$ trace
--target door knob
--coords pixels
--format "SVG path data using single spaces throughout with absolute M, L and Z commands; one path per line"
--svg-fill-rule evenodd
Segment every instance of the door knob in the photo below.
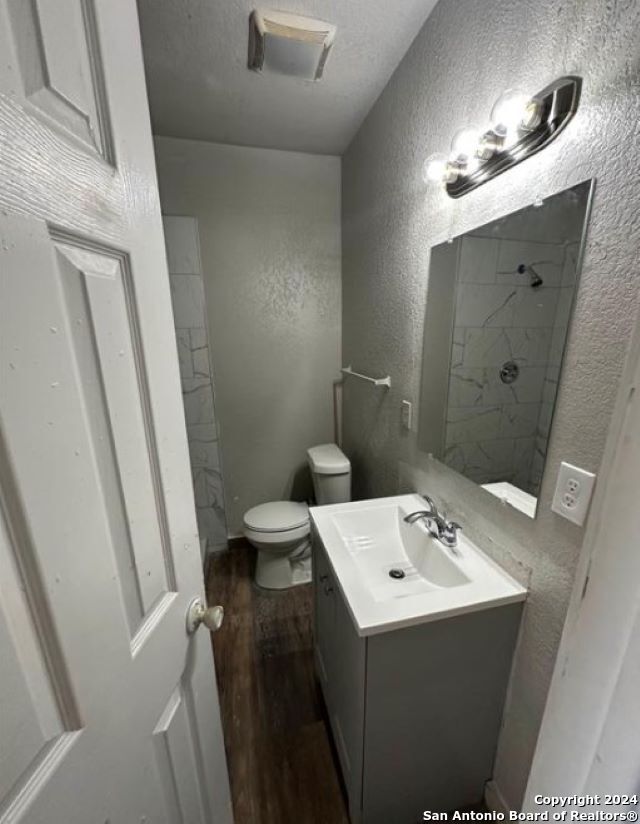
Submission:
M 187 633 L 192 634 L 203 623 L 210 631 L 214 632 L 218 630 L 222 625 L 224 617 L 224 608 L 219 605 L 207 608 L 201 597 L 196 597 L 191 602 L 187 610 L 186 623 Z

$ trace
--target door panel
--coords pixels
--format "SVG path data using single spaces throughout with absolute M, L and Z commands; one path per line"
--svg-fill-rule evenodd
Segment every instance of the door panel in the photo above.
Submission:
M 150 417 L 146 374 L 138 338 L 138 323 L 127 259 L 105 249 L 100 253 L 57 242 L 54 246 L 66 329 L 71 345 L 70 357 L 74 360 L 79 377 L 78 390 L 82 395 L 95 450 L 95 458 L 105 494 L 105 517 L 109 524 L 122 592 L 132 637 L 138 630 L 142 622 L 164 594 L 175 589 L 175 579 L 157 466 L 153 459 L 154 434 Z
M 198 824 L 206 821 L 203 799 L 198 784 L 198 773 L 191 731 L 192 727 L 183 689 L 181 685 L 172 695 L 154 731 L 157 761 L 164 793 L 167 799 L 167 807 L 173 811 L 173 820 L 178 824 Z
M 17 58 L 17 67 L 23 93 L 30 106 L 48 124 L 59 127 L 102 155 L 107 162 L 113 162 L 112 143 L 102 69 L 98 51 L 98 38 L 93 0 L 56 0 L 55 4 L 47 0 L 10 0 L 7 6 L 12 44 Z
M 0 712 L 0 797 L 4 797 L 12 787 L 26 784 L 37 766 L 56 746 L 69 744 L 74 736 L 69 734 L 81 727 L 69 694 L 69 686 L 62 672 L 51 671 L 48 661 L 57 656 L 55 640 L 40 634 L 31 605 L 40 596 L 38 583 L 25 573 L 22 560 L 29 554 L 28 546 L 16 546 L 18 529 L 7 518 L 8 501 L 3 493 L 0 509 L 0 657 L 3 673 L 0 683 L 0 706 L 12 710 Z M 3 478 L 2 487 L 4 493 L 7 478 Z M 67 699 L 64 703 L 58 699 L 63 696 Z
M 190 600 L 204 591 L 154 163 L 134 0 L 0 0 L 0 351 L 0 697 L 4 709 L 0 721 L 0 824 L 115 824 L 230 823 L 232 818 L 210 643 L 203 630 L 189 639 L 184 622 Z

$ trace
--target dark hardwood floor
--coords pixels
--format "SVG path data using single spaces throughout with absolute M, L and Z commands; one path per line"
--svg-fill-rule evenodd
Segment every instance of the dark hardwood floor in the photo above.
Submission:
M 283 592 L 269 593 L 258 590 L 253 583 L 254 549 L 243 545 L 213 559 L 208 570 L 207 589 L 210 603 L 222 603 L 225 608 L 225 620 L 222 628 L 213 636 L 213 641 L 223 725 L 236 824 L 349 824 L 334 753 L 323 715 L 324 710 L 314 671 L 312 648 L 312 585 L 299 586 Z

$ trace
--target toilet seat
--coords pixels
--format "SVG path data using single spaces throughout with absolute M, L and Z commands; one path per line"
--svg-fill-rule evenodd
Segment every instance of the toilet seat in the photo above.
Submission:
M 265 589 L 286 589 L 295 584 L 308 582 L 311 576 L 310 561 L 310 552 L 311 548 L 309 510 L 306 504 L 287 501 L 276 501 L 257 506 L 247 511 L 243 517 L 245 537 L 258 549 L 255 577 L 256 583 Z
M 309 526 L 309 512 L 307 504 L 288 501 L 277 501 L 256 506 L 247 511 L 244 516 L 244 523 L 245 527 L 255 532 L 264 533 L 275 533 L 288 532 Z
M 259 505 L 247 511 L 244 516 L 244 533 L 249 540 L 264 547 L 268 546 L 275 551 L 290 552 L 293 547 L 308 536 L 310 532 L 309 513 L 307 504 L 285 501 L 278 501 Z

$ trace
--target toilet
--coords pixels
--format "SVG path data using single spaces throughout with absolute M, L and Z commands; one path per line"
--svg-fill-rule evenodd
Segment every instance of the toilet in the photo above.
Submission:
M 266 589 L 284 589 L 311 581 L 311 550 L 309 512 L 307 504 L 289 501 L 278 501 L 257 505 L 244 514 L 244 535 L 258 551 L 255 578 L 257 585 Z M 351 500 L 351 467 L 349 461 L 336 444 L 324 444 L 312 447 L 307 452 L 307 458 L 312 477 L 316 503 L 320 505 L 345 502 Z

